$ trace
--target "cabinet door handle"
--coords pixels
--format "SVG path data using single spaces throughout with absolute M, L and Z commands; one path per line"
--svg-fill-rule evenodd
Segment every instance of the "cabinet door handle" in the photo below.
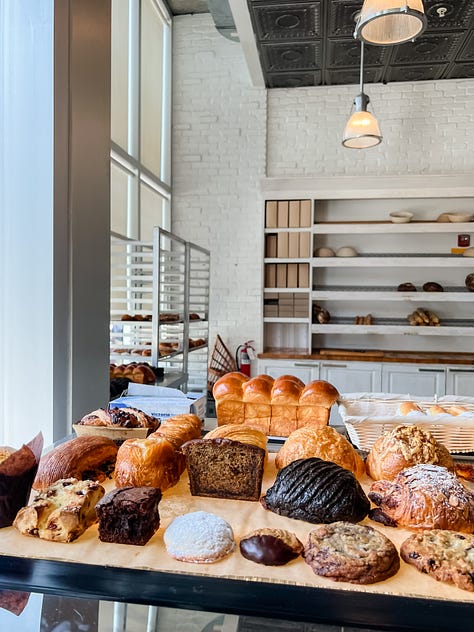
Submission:
M 328 363 L 324 363 L 323 362 L 322 367 L 335 368 L 347 368 L 347 364 L 340 364 Z
M 444 373 L 444 369 L 440 369 L 422 368 L 418 368 L 418 372 L 437 373 Z
M 456 369 L 448 368 L 448 372 L 463 373 L 474 373 L 474 369 Z
M 309 367 L 313 368 L 318 366 L 318 364 L 317 363 L 303 362 L 294 362 L 293 366 L 305 367 Z

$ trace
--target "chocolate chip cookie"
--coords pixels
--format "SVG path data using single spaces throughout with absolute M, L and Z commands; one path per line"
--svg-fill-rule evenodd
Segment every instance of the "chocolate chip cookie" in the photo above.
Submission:
M 453 584 L 459 588 L 474 592 L 474 535 L 445 530 L 435 529 L 412 535 L 402 543 L 400 550 L 401 557 L 406 562 L 414 566 L 421 572 L 429 575 L 439 581 Z
M 386 536 L 369 526 L 354 524 L 347 522 L 336 522 L 327 525 L 323 525 L 311 531 L 303 554 L 306 561 L 317 575 L 327 577 L 335 581 L 345 581 L 358 584 L 370 584 L 385 580 L 393 575 L 398 571 L 400 563 L 398 554 L 394 545 Z

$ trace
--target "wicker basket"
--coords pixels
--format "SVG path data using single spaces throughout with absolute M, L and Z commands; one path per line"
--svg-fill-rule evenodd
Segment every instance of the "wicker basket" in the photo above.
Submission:
M 227 373 L 237 370 L 235 359 L 224 343 L 219 335 L 217 335 L 213 351 L 211 357 L 208 369 L 208 382 L 207 386 L 208 392 L 212 394 L 212 390 L 215 383 L 220 377 Z
M 385 432 L 401 424 L 414 424 L 424 427 L 431 432 L 436 439 L 445 445 L 450 452 L 457 453 L 470 452 L 474 451 L 474 398 L 447 396 L 440 398 L 436 401 L 407 395 L 367 394 L 345 394 L 339 401 L 339 411 L 351 441 L 355 446 L 363 450 L 370 450 L 378 437 Z M 435 404 L 445 407 L 452 405 L 459 404 L 467 408 L 468 412 L 455 416 L 447 414 L 434 415 L 413 413 L 407 416 L 400 416 L 397 411 L 400 404 L 407 401 L 416 402 L 424 411 Z

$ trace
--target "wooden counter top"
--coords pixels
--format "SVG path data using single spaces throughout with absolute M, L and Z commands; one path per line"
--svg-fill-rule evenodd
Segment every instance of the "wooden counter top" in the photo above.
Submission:
M 425 352 L 370 350 L 365 351 L 334 349 L 319 349 L 310 354 L 301 349 L 279 349 L 277 350 L 268 350 L 257 355 L 258 359 L 286 360 L 284 359 L 325 361 L 329 360 L 340 361 L 353 361 L 396 363 L 460 365 L 474 366 L 474 353 Z

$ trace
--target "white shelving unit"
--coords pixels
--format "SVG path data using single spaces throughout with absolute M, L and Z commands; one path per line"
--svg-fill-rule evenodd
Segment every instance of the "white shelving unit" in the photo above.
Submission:
M 308 228 L 264 228 L 265 235 L 309 231 L 311 236 L 313 256 L 309 258 L 264 258 L 264 264 L 293 263 L 307 263 L 310 267 L 310 289 L 264 287 L 263 298 L 274 293 L 299 292 L 308 293 L 311 303 L 329 310 L 330 322 L 325 324 L 313 323 L 311 314 L 306 318 L 280 318 L 267 316 L 263 318 L 263 339 L 265 352 L 292 349 L 311 351 L 320 348 L 424 350 L 429 351 L 474 351 L 474 293 L 468 291 L 464 284 L 465 275 L 474 271 L 474 259 L 450 252 L 457 245 L 456 234 L 469 234 L 474 246 L 474 222 L 451 223 L 434 221 L 443 211 L 474 211 L 474 188 L 466 177 L 433 177 L 423 178 L 406 176 L 377 178 L 326 178 L 266 179 L 262 185 L 266 200 L 295 200 L 312 199 L 312 225 Z M 436 312 L 442 321 L 440 327 L 408 325 L 407 315 L 418 307 Z M 358 254 L 353 257 L 314 257 L 320 246 L 334 249 L 347 245 L 354 246 Z M 411 210 L 415 216 L 414 221 L 404 224 L 388 222 L 389 213 L 395 210 Z M 422 292 L 422 284 L 434 280 L 443 286 L 444 292 Z M 354 325 L 355 316 L 372 314 L 374 325 Z M 397 286 L 410 281 L 417 287 L 417 292 L 397 292 Z
M 154 367 L 161 367 L 165 373 L 160 385 L 179 387 L 185 390 L 205 391 L 207 380 L 209 282 L 209 252 L 158 227 L 154 229 L 153 241 L 149 242 L 112 238 L 111 257 L 110 361 L 116 364 L 135 362 L 145 362 Z

